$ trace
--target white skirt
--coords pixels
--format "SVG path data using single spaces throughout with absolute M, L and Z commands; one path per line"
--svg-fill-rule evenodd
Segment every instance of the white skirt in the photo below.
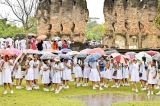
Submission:
M 77 66 L 75 67 L 74 68 L 74 76 L 75 78 L 79 78 L 82 77 L 82 71 L 81 67 Z
M 49 84 L 50 82 L 50 77 L 49 79 L 50 73 L 50 71 L 48 69 L 47 71 L 43 71 L 42 74 L 42 83 L 45 84 Z
M 11 70 L 9 69 L 10 70 L 6 69 L 3 69 L 2 72 L 2 82 L 5 83 L 12 83 L 11 76 Z
M 63 75 L 62 74 L 63 78 L 62 76 L 63 80 L 71 80 L 72 76 L 71 78 L 71 69 L 64 69 L 63 73 L 62 71 Z
M 122 79 L 122 71 L 121 70 L 117 70 L 117 77 L 116 75 L 115 79 Z
M 129 77 L 129 69 L 127 68 L 126 67 L 122 74 L 122 78 L 128 79 Z
M 38 80 L 39 78 L 39 72 L 38 68 L 35 68 L 33 69 L 34 73 L 34 79 Z
M 106 71 L 104 71 L 100 72 L 101 76 L 99 77 L 104 78 L 105 78 Z
M 27 72 L 26 70 L 26 74 L 25 79 L 28 80 L 34 80 L 34 74 L 33 69 L 29 68 Z
M 22 78 L 22 73 L 20 69 L 16 70 L 15 71 L 15 79 L 22 79 L 23 77 Z
M 148 80 L 148 84 L 157 84 L 158 82 L 158 78 L 153 79 L 153 77 L 154 77 L 156 73 L 154 73 L 150 72 L 149 75 Z
M 147 81 L 147 71 L 143 71 L 142 73 L 142 77 L 140 77 L 140 81 L 141 80 Z
M 134 82 L 139 82 L 139 71 L 137 70 L 132 70 L 131 75 L 131 81 Z
M 89 78 L 90 76 L 90 68 L 84 68 L 83 74 L 83 78 Z
M 112 79 L 113 72 L 111 71 L 113 70 L 107 69 L 105 73 L 105 78 L 108 79 Z
M 97 69 L 91 69 L 90 76 L 90 80 L 93 81 L 100 81 L 100 77 Z
M 51 69 L 50 74 L 50 78 L 52 82 L 53 79 L 54 71 Z
M 2 78 L 2 72 L 0 72 L 0 85 L 4 84 L 3 83 Z
M 52 83 L 56 83 L 57 84 L 61 83 L 61 71 L 56 71 L 58 72 L 55 72 L 53 76 Z

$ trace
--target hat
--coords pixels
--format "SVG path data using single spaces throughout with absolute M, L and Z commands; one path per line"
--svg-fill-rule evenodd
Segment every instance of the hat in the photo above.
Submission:
M 60 60 L 60 57 L 58 55 L 57 58 L 56 56 L 54 60 L 57 62 L 61 61 Z
M 33 57 L 34 56 L 30 55 L 26 57 L 29 58 L 33 59 Z

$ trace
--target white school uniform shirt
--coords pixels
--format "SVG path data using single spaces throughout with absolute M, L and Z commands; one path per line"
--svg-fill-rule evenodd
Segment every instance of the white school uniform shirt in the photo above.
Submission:
M 52 43 L 49 41 L 46 42 L 47 49 L 51 49 L 52 47 Z
M 62 41 L 58 41 L 58 47 L 62 47 Z
M 47 49 L 47 47 L 46 42 L 48 41 L 43 41 L 43 45 L 42 43 L 43 49 Z
M 13 41 L 13 39 L 11 38 L 7 38 L 6 41 L 8 41 L 10 46 L 12 45 Z
M 15 42 L 15 48 L 20 50 L 20 42 L 21 41 L 17 40 Z
M 25 50 L 26 48 L 26 41 L 27 40 L 23 39 L 20 41 L 21 45 L 21 50 Z

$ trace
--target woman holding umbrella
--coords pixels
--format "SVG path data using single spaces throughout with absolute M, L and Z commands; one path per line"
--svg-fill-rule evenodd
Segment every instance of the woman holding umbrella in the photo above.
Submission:
M 4 93 L 2 94 L 7 94 L 7 83 L 10 89 L 10 93 L 13 94 L 14 92 L 13 93 L 11 82 L 12 84 L 11 75 L 11 68 L 9 67 L 13 66 L 13 64 L 11 61 L 10 63 L 9 56 L 7 55 L 4 56 L 4 61 L 2 63 L 2 80 L 4 84 Z

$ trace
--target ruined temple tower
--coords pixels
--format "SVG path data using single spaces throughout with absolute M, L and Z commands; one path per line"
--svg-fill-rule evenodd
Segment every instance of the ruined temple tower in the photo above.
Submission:
M 86 0 L 39 0 L 39 2 L 36 16 L 38 25 L 37 31 L 37 35 L 48 35 L 50 38 L 55 36 L 59 36 L 63 38 L 67 38 L 71 39 L 75 41 L 83 41 L 86 39 L 84 34 L 87 21 L 88 21 L 88 17 L 89 15 L 87 7 Z
M 116 46 L 120 48 L 129 48 L 133 49 L 138 48 L 155 48 L 160 47 L 160 37 L 160 30 L 153 25 L 153 21 L 157 15 L 158 11 L 158 0 L 105 0 L 104 5 L 104 13 L 106 24 L 106 32 L 104 37 L 103 38 L 103 43 L 109 46 L 109 47 L 114 46 Z

